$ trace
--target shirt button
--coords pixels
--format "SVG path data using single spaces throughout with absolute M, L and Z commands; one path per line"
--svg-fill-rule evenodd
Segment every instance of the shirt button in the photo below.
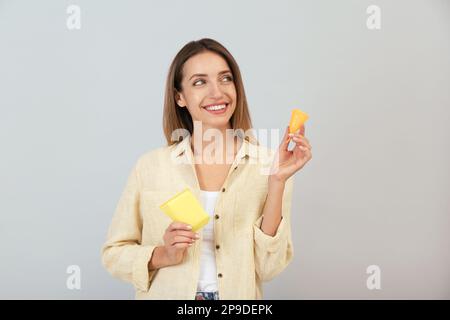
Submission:
M 220 245 L 216 245 L 216 249 L 220 249 Z
M 224 188 L 222 188 L 222 192 L 225 192 L 226 189 Z
M 223 276 L 222 273 L 219 273 L 218 276 L 220 278 L 224 277 Z
M 219 215 L 217 213 L 215 216 L 216 221 L 218 218 L 219 220 Z

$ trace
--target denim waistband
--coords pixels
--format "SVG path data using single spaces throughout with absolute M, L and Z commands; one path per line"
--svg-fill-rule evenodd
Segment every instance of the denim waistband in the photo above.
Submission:
M 195 300 L 219 300 L 218 291 L 212 292 L 205 292 L 199 291 L 196 293 Z

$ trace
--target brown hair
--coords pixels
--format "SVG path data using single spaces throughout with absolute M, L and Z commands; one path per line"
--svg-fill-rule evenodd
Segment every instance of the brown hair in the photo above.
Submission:
M 181 84 L 183 75 L 182 70 L 185 62 L 191 57 L 195 55 L 206 51 L 210 51 L 218 54 L 224 58 L 231 70 L 234 80 L 237 95 L 236 108 L 230 120 L 231 128 L 235 130 L 242 129 L 246 140 L 255 143 L 259 145 L 259 143 L 253 135 L 251 130 L 247 132 L 247 130 L 252 129 L 252 124 L 242 80 L 241 74 L 237 63 L 231 54 L 225 47 L 215 40 L 206 38 L 196 41 L 192 41 L 186 44 L 176 55 L 170 66 L 166 82 L 163 117 L 163 128 L 168 146 L 176 143 L 178 141 L 172 141 L 171 137 L 174 130 L 182 128 L 188 130 L 192 136 L 193 130 L 193 123 L 192 118 L 187 108 L 178 106 L 176 102 L 176 93 L 182 91 Z

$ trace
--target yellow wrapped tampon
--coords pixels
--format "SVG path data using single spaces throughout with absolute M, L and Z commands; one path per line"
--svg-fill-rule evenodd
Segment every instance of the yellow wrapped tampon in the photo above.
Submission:
M 209 215 L 206 213 L 201 204 L 190 190 L 188 187 L 159 206 L 162 211 L 169 216 L 172 220 L 180 222 L 185 223 L 192 226 L 192 230 L 195 232 L 199 230 L 209 222 Z

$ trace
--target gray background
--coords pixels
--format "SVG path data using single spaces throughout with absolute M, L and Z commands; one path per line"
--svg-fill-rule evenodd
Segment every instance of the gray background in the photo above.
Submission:
M 313 160 L 297 174 L 292 216 L 295 259 L 283 273 L 265 286 L 265 299 L 398 299 L 450 298 L 450 169 L 449 134 L 450 108 L 450 1 L 236 1 L 0 1 L 0 128 L 1 150 L 0 183 L 0 298 L 113 299 L 134 299 L 133 286 L 114 279 L 101 267 L 100 252 L 113 212 L 132 166 L 140 154 L 164 144 L 161 119 L 165 77 L 170 63 L 176 53 L 186 42 L 210 36 L 223 43 L 234 55 L 241 68 L 255 128 L 283 128 L 288 122 L 291 108 L 298 106 L 311 115 L 305 132 L 313 147 Z M 66 8 L 70 3 L 81 6 L 81 30 L 68 31 Z M 66 268 L 73 264 L 82 267 L 81 290 L 68 290 Z M 368 30 L 366 9 L 371 3 L 381 7 L 381 30 Z M 368 290 L 366 268 L 373 264 L 381 267 L 381 290 Z

